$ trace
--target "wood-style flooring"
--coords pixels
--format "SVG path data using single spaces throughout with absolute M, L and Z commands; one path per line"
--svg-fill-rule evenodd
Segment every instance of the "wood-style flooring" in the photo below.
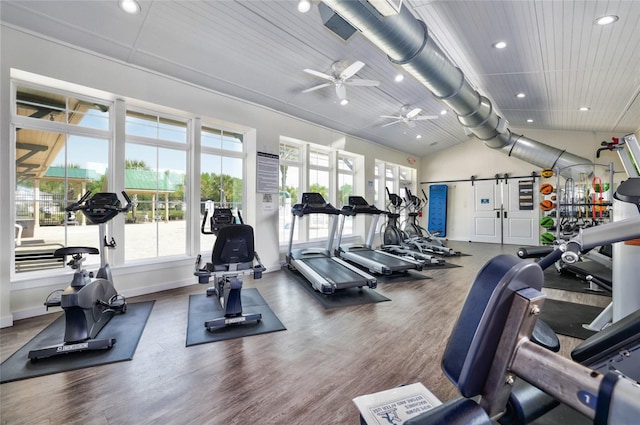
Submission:
M 264 274 L 261 280 L 245 279 L 245 286 L 256 288 L 286 327 L 284 331 L 189 347 L 185 346 L 189 294 L 203 293 L 206 286 L 196 285 L 130 299 L 130 302 L 156 300 L 133 360 L 8 383 L 1 385 L 0 415 L 2 424 L 48 425 L 53 424 L 311 424 L 355 424 L 359 422 L 357 409 L 351 400 L 357 396 L 387 389 L 405 383 L 421 382 L 443 401 L 458 395 L 440 369 L 441 354 L 476 273 L 487 260 L 502 252 L 515 253 L 517 247 L 449 242 L 449 246 L 473 255 L 446 260 L 464 267 L 424 271 L 431 279 L 380 284 L 376 290 L 393 301 L 327 310 L 316 302 L 283 271 Z M 62 313 L 16 321 L 13 327 L 0 330 L 1 360 L 6 359 Z M 609 301 L 606 297 L 549 290 L 548 297 L 604 307 Z M 579 341 L 561 336 L 562 352 L 566 356 Z

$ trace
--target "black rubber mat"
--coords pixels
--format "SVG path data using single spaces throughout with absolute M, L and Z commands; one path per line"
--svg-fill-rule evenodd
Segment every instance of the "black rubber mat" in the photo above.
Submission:
M 62 342 L 65 326 L 65 319 L 62 315 L 0 365 L 0 383 L 8 382 L 90 367 L 128 360 L 132 359 L 155 301 L 127 304 L 127 313 L 115 315 L 99 333 L 97 338 L 116 338 L 117 342 L 111 349 L 103 350 L 79 352 L 41 359 L 32 364 L 29 360 L 28 355 L 30 350 L 51 346 Z
M 336 308 L 380 302 L 390 301 L 390 299 L 369 288 L 359 288 L 355 287 L 351 288 L 341 289 L 330 295 L 323 294 L 313 289 L 312 285 L 298 272 L 283 268 L 283 269 L 299 286 L 326 309 Z
M 449 269 L 452 268 L 458 268 L 463 267 L 463 266 L 451 263 L 447 260 L 444 264 L 428 264 L 424 266 L 423 271 L 426 270 Z M 449 258 L 451 257 L 447 257 L 445 258 Z
M 217 328 L 210 331 L 204 327 L 204 322 L 224 316 L 224 311 L 215 297 L 208 297 L 204 294 L 190 295 L 189 303 L 186 346 L 189 346 L 254 335 L 285 330 L 285 327 L 269 307 L 256 288 L 244 288 L 241 292 L 243 314 L 256 313 L 262 313 L 262 318 L 260 322 L 245 322 Z
M 403 273 L 396 273 L 389 275 L 380 275 L 376 277 L 378 284 L 383 283 L 395 283 L 411 281 L 418 281 L 422 280 L 433 279 L 432 278 L 418 271 L 411 270 Z
M 590 323 L 603 309 L 599 307 L 562 301 L 551 299 L 545 299 L 540 318 L 545 321 L 557 334 L 564 335 L 581 339 L 586 339 L 596 333 L 586 329 L 581 325 Z

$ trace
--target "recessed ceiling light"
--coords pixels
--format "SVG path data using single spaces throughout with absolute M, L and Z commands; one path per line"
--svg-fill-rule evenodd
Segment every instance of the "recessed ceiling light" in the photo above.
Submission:
M 442 110 L 440 113 L 440 115 L 445 115 L 447 114 L 447 110 Z
M 606 25 L 611 24 L 615 22 L 619 19 L 619 17 L 615 15 L 607 15 L 596 18 L 594 22 L 599 25 Z
M 397 82 L 402 82 L 404 80 L 404 76 L 403 74 L 399 74 L 397 75 L 396 75 L 394 79 L 396 83 Z
M 349 100 L 347 99 L 343 99 L 339 102 L 341 103 L 339 104 L 343 106 L 348 104 L 349 102 Z
M 532 123 L 533 121 L 533 119 L 527 119 L 526 122 L 528 123 Z
M 526 94 L 524 93 L 520 93 L 516 94 L 517 99 L 518 98 L 522 98 L 526 97 Z
M 420 135 L 419 133 L 416 137 L 416 139 L 421 139 L 422 137 L 421 133 Z
M 138 2 L 134 0 L 119 0 L 119 7 L 125 12 L 131 14 L 136 14 L 140 12 L 141 8 Z
M 308 12 L 311 8 L 311 2 L 308 0 L 300 0 L 297 7 L 299 12 L 304 13 Z
M 591 109 L 588 107 L 580 107 L 579 110 L 582 111 L 588 111 Z
M 503 41 L 499 41 L 492 44 L 493 49 L 494 48 L 499 49 L 504 49 L 507 45 L 507 43 Z

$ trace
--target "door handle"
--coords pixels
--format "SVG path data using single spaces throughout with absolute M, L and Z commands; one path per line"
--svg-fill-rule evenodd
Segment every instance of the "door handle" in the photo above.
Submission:
M 498 211 L 500 210 L 496 211 L 496 218 L 500 218 L 500 211 Z
M 504 217 L 506 220 L 507 216 L 507 211 L 505 211 L 504 213 Z

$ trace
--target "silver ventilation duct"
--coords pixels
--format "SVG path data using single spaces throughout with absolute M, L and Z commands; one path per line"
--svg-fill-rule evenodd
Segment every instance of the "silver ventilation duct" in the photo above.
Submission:
M 572 173 L 584 173 L 588 175 L 592 173 L 592 161 L 545 144 L 511 132 L 505 119 L 497 115 L 490 101 L 473 89 L 460 69 L 454 66 L 430 37 L 426 26 L 423 22 L 416 19 L 406 7 L 402 7 L 397 15 L 383 16 L 368 2 L 352 0 L 323 0 L 323 3 L 331 8 L 386 54 L 392 62 L 401 66 L 425 86 L 432 94 L 456 113 L 461 124 L 489 147 L 542 168 L 563 168 L 573 166 Z

